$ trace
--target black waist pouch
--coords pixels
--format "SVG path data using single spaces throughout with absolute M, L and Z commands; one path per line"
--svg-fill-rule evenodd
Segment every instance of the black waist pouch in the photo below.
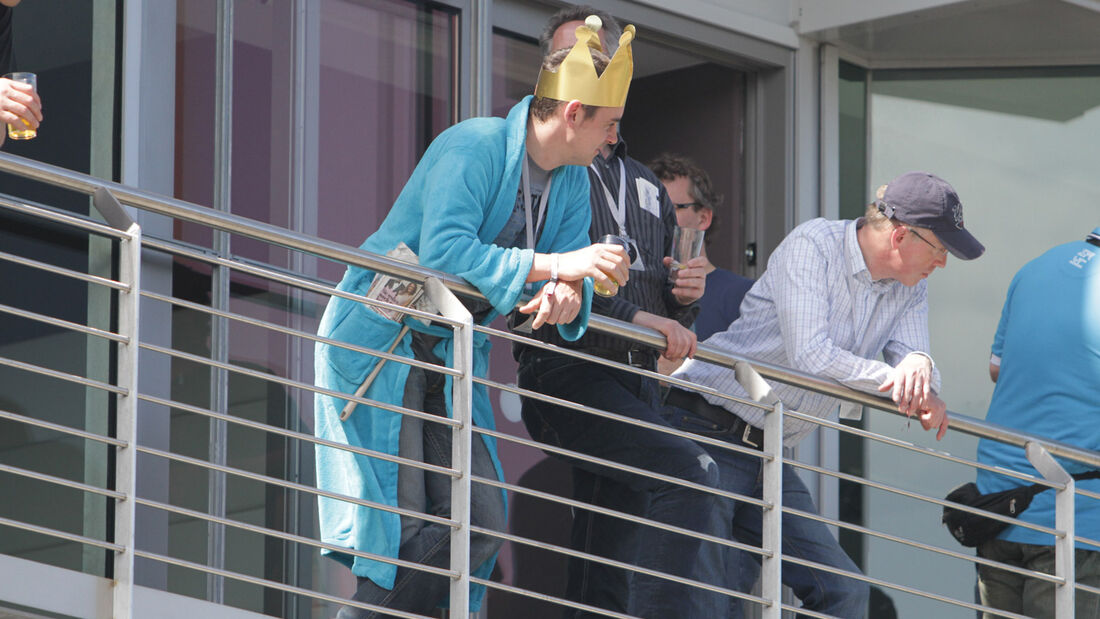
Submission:
M 1015 517 L 1029 506 L 1035 494 L 1034 486 L 1023 486 L 991 494 L 981 494 L 973 481 L 957 487 L 946 496 L 946 500 L 1006 516 Z M 954 538 L 962 545 L 968 547 L 976 547 L 996 536 L 1010 524 L 949 506 L 944 506 L 942 520 Z M 1039 486 L 1040 491 L 1046 487 Z
M 975 483 L 971 482 L 957 487 L 946 496 L 946 500 L 991 512 L 996 514 L 1015 518 L 1029 506 L 1035 495 L 1050 488 L 1039 483 L 988 494 L 980 493 Z M 1010 524 L 949 506 L 944 506 L 942 520 L 954 538 L 962 545 L 968 547 L 976 547 L 994 538 Z M 1092 471 L 1072 476 L 1076 480 L 1100 477 L 1100 471 Z

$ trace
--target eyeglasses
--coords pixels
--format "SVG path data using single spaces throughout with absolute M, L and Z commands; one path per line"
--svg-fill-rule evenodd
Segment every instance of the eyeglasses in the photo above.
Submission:
M 702 207 L 703 204 L 696 202 L 690 202 L 686 203 L 674 203 L 675 209 L 681 209 L 691 207 Z
M 914 228 L 909 226 L 905 226 L 906 229 L 914 234 L 918 238 L 934 249 L 936 253 L 937 257 L 944 257 L 948 254 L 948 250 L 946 248 L 938 247 L 929 241 L 919 233 Z

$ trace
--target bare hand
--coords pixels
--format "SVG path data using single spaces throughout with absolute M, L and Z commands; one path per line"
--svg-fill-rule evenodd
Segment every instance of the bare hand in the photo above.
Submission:
M 687 261 L 681 269 L 674 271 L 674 285 L 671 291 L 678 302 L 682 305 L 689 305 L 702 297 L 705 291 L 706 273 L 706 266 L 710 263 L 705 256 L 698 256 Z M 664 257 L 663 260 L 666 267 L 670 267 L 673 261 L 672 257 Z
M 931 396 L 935 397 L 931 392 L 932 363 L 928 357 L 920 354 L 910 353 L 894 368 L 889 377 L 878 389 L 883 392 L 892 390 L 891 398 L 898 406 L 898 411 L 908 416 L 920 413 L 926 408 L 926 400 Z
M 925 401 L 925 405 L 918 414 L 918 418 L 922 426 L 925 430 L 929 430 L 939 427 L 935 440 L 941 440 L 945 434 L 948 428 L 949 420 L 946 414 L 946 407 L 944 402 L 934 394 L 930 394 Z
M 666 348 L 661 357 L 671 361 L 678 361 L 686 357 L 694 356 L 697 346 L 696 334 L 676 321 L 639 310 L 635 315 L 633 323 L 654 329 L 665 335 L 666 341 Z
M 0 122 L 18 127 L 24 125 L 30 128 L 37 129 L 42 119 L 41 104 L 39 96 L 32 86 L 21 82 L 17 82 L 4 78 L 0 78 Z
M 569 323 L 575 319 L 581 308 L 582 292 L 582 281 L 568 282 L 547 282 L 535 296 L 518 310 L 522 314 L 530 314 L 537 311 L 531 327 L 536 330 L 545 324 L 558 324 Z
M 613 289 L 617 286 L 626 284 L 629 278 L 629 258 L 625 249 L 619 245 L 607 244 L 594 244 L 588 247 L 559 255 L 558 277 L 563 281 L 574 281 L 590 277 L 607 288 Z
M 674 320 L 669 319 L 661 326 L 656 329 L 665 335 L 667 342 L 666 349 L 662 356 L 671 361 L 675 361 L 694 356 L 697 346 L 697 338 L 695 333 Z

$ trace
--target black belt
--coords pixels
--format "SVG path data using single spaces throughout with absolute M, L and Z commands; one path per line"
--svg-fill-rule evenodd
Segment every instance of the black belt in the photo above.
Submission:
M 736 437 L 744 445 L 759 450 L 763 450 L 764 438 L 764 430 L 748 423 L 733 413 L 722 407 L 710 403 L 700 394 L 672 387 L 666 397 L 666 403 L 685 410 L 721 426 L 729 428 L 729 433 Z
M 657 353 L 651 349 L 614 350 L 594 347 L 577 348 L 577 351 L 635 367 L 652 370 L 656 369 L 657 365 L 656 361 Z

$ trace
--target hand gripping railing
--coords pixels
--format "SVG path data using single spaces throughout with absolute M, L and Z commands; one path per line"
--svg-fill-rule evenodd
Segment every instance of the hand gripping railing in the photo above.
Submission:
M 137 299 L 141 235 L 118 203 L 137 207 L 144 211 L 196 223 L 333 260 L 425 283 L 439 307 L 449 306 L 450 290 L 481 298 L 475 288 L 457 278 L 273 226 L 205 208 L 0 153 L 0 169 L 54 185 L 96 195 L 96 205 L 114 228 L 124 232 L 121 266 L 120 340 L 126 344 L 125 354 L 119 354 L 119 416 L 117 488 L 123 499 L 116 501 L 115 592 L 116 616 L 125 616 L 132 605 L 132 568 L 134 554 L 164 561 L 166 557 L 133 550 L 133 509 L 136 502 L 165 509 L 171 507 L 151 501 L 133 501 L 133 458 L 139 449 L 154 456 L 183 458 L 148 448 L 135 449 L 134 408 L 136 400 L 158 401 L 151 396 L 138 395 L 136 377 Z M 778 617 L 781 610 L 793 608 L 780 602 L 782 557 L 781 551 L 782 501 L 782 424 L 784 415 L 800 416 L 796 411 L 787 411 L 769 395 L 763 377 L 888 411 L 894 408 L 888 400 L 848 389 L 829 381 L 785 368 L 743 359 L 702 344 L 696 358 L 734 369 L 751 396 L 767 409 L 764 453 L 764 494 L 759 502 L 764 514 L 764 548 L 753 550 L 762 556 L 762 598 L 728 592 L 761 603 L 766 617 Z M 451 474 L 454 495 L 452 519 L 452 562 L 450 571 L 453 616 L 465 616 L 469 582 L 490 583 L 471 578 L 466 564 L 470 530 L 467 498 L 470 486 L 470 444 L 475 433 L 502 435 L 473 427 L 468 402 L 475 381 L 502 389 L 506 387 L 472 377 L 468 351 L 473 331 L 486 329 L 469 323 L 460 304 L 443 313 L 455 330 L 455 369 L 435 368 L 454 376 L 454 470 Z M 1060 586 L 1057 600 L 1059 617 L 1071 616 L 1073 596 L 1073 549 L 1075 534 L 1072 520 L 1074 487 L 1058 470 L 1041 463 L 1041 456 L 1032 456 L 1038 468 L 1057 490 L 1057 573 L 1046 578 Z M 1028 454 L 1045 452 L 1100 468 L 1100 454 L 1043 439 L 961 415 L 949 415 L 954 430 L 1030 448 Z M 590 328 L 661 349 L 665 343 L 662 336 L 654 331 L 593 315 Z M 282 274 L 270 268 L 251 266 L 242 261 L 211 258 L 243 271 L 330 295 L 331 288 Z M 220 413 L 163 401 L 160 404 L 220 419 Z M 884 535 L 852 525 L 822 519 L 828 523 L 890 539 Z M 262 584 L 295 593 L 307 593 L 269 580 Z M 178 352 L 143 344 L 145 349 L 181 357 Z M 498 484 L 507 490 L 522 491 L 492 480 L 473 478 L 472 482 Z M 844 478 L 841 474 L 792 463 L 812 471 Z M 145 243 L 165 252 L 170 245 L 163 241 Z M 233 372 L 249 373 L 238 366 L 217 364 Z M 294 435 L 294 439 L 324 444 L 316 438 Z M 294 538 L 295 542 L 324 547 L 321 543 Z M 290 387 L 306 389 L 304 385 L 277 379 Z M 190 568 L 215 573 L 211 568 L 188 564 Z M 859 480 L 867 485 L 894 490 L 868 480 Z M 311 592 L 318 599 L 333 600 L 332 596 Z M 275 380 L 271 375 L 252 373 L 266 380 Z M 288 432 L 269 426 L 261 427 L 266 431 Z M 730 547 L 753 551 L 727 540 Z M 239 419 L 225 417 L 226 422 L 245 423 Z M 183 304 L 181 300 L 162 298 L 173 304 Z M 878 440 L 886 439 L 863 433 L 859 435 Z M 941 503 L 914 493 L 904 494 Z M 513 336 L 492 331 L 493 335 L 509 338 Z M 288 331 L 292 336 L 307 337 L 302 333 Z M 219 467 L 232 475 L 240 471 Z M 834 427 L 831 423 L 818 420 L 822 426 Z M 257 580 L 236 575 L 251 583 Z M 370 352 L 386 359 L 385 353 Z M 215 315 L 218 310 L 201 309 Z M 234 577 L 220 569 L 216 573 Z M 400 510 L 371 505 L 379 509 Z M 270 324 L 271 329 L 286 329 Z M 400 359 L 415 366 L 415 361 Z M 417 414 L 402 409 L 402 414 Z M 267 477 L 264 483 L 276 483 Z M 218 519 L 222 525 L 232 522 Z

